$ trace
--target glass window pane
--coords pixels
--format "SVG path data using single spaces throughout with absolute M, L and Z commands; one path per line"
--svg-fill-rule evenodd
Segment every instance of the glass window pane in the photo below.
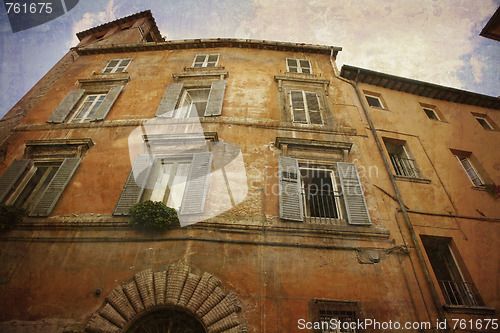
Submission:
M 173 164 L 169 163 L 161 163 L 161 164 L 157 173 L 152 192 L 151 193 L 150 200 L 163 202 L 165 197 L 169 180 L 172 172 Z
M 316 93 L 306 93 L 306 98 L 308 109 L 308 110 L 313 111 L 319 111 L 319 104 L 318 99 Z
M 167 202 L 167 206 L 174 208 L 178 210 L 180 208 L 186 184 L 189 171 L 190 163 L 188 162 L 177 163 L 177 169 L 172 184 L 170 191 L 169 197 Z

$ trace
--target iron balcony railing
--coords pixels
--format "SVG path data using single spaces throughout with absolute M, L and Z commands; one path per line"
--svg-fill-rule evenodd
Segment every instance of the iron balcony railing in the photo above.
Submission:
M 304 221 L 306 222 L 320 224 L 338 224 L 340 217 L 340 213 L 339 211 L 340 207 L 338 203 L 341 197 L 340 193 L 336 192 L 321 190 L 302 189 L 303 211 Z
M 457 281 L 446 281 L 440 280 L 438 282 L 445 298 L 446 304 L 450 305 L 473 306 L 483 306 L 484 304 L 475 285 L 471 282 Z
M 413 159 L 405 158 L 398 156 L 399 155 L 390 154 L 391 161 L 395 170 L 396 174 L 396 175 L 409 177 L 418 178 L 420 173 L 418 167 L 417 169 L 416 164 Z

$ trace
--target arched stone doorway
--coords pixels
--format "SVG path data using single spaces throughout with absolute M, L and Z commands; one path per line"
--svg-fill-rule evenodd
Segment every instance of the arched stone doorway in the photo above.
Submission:
M 238 298 L 233 294 L 227 293 L 220 288 L 220 281 L 208 273 L 194 274 L 189 266 L 183 262 L 177 262 L 168 266 L 166 270 L 155 272 L 150 269 L 135 274 L 134 279 L 116 288 L 106 297 L 105 301 L 98 311 L 91 317 L 86 328 L 86 332 L 112 333 L 130 333 L 149 332 L 141 328 L 150 328 L 154 330 L 158 327 L 165 328 L 161 324 L 175 326 L 180 329 L 179 333 L 228 333 L 247 332 L 247 326 L 242 316 Z

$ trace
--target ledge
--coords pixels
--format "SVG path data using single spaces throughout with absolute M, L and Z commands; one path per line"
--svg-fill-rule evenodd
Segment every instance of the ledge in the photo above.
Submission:
M 317 140 L 304 139 L 285 137 L 276 137 L 276 146 L 281 149 L 282 144 L 297 146 L 316 147 L 314 148 L 330 149 L 345 150 L 350 151 L 352 147 L 353 143 L 344 142 L 340 142 Z
M 404 181 L 420 183 L 427 184 L 431 183 L 431 180 L 429 179 L 412 177 L 396 175 L 394 175 L 395 179 Z
M 496 311 L 496 309 L 491 307 L 483 306 L 467 306 L 443 305 L 443 309 L 448 312 L 451 313 L 475 314 L 479 314 L 488 315 L 494 314 Z
M 176 73 L 172 74 L 173 78 L 177 80 L 181 78 L 192 77 L 190 78 L 202 77 L 200 78 L 218 76 L 222 79 L 221 80 L 227 77 L 229 72 L 225 71 L 204 71 L 200 72 L 192 72 Z

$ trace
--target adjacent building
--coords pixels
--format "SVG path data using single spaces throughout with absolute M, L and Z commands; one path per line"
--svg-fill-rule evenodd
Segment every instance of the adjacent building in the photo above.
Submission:
M 500 157 L 495 148 L 500 140 L 500 99 L 345 65 L 338 71 L 335 62 L 340 47 L 238 39 L 163 40 L 149 10 L 78 33 L 80 43 L 6 115 L 3 121 L 0 172 L 0 203 L 24 207 L 28 212 L 23 222 L 0 234 L 0 330 L 7 332 L 164 332 L 262 332 L 478 332 L 498 330 L 500 213 L 498 197 L 489 192 L 500 180 Z M 151 233 L 129 227 L 129 209 L 135 204 L 145 200 L 160 201 L 177 210 L 182 227 L 162 233 Z

